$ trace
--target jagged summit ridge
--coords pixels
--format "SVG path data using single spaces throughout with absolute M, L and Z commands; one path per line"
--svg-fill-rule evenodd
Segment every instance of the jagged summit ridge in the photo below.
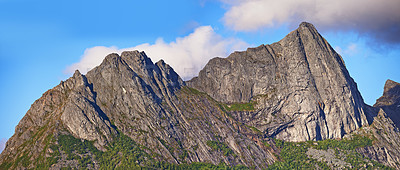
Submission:
M 162 100 L 171 96 L 185 84 L 171 67 L 162 61 L 160 61 L 155 64 L 148 58 L 144 52 L 132 51 L 121 53 L 121 55 L 111 54 L 106 57 L 100 65 L 91 70 L 84 76 L 77 69 L 72 77 L 62 82 L 57 86 L 49 90 L 39 99 L 34 102 L 30 109 L 17 126 L 15 130 L 15 134 L 7 141 L 7 146 L 1 155 L 1 162 L 15 160 L 20 153 L 29 153 L 31 159 L 38 159 L 44 147 L 48 147 L 48 139 L 55 138 L 60 135 L 69 134 L 77 138 L 84 140 L 94 141 L 94 145 L 100 150 L 104 150 L 106 145 L 113 140 L 118 131 L 127 134 L 134 127 L 121 117 L 130 118 L 135 116 L 140 117 L 140 113 L 152 112 L 157 113 L 161 112 L 162 108 L 158 107 Z
M 60 87 L 65 88 L 64 83 L 73 88 L 68 90 L 69 92 L 67 101 L 63 105 L 61 116 L 61 120 L 68 130 L 74 135 L 82 139 L 90 140 L 91 141 L 96 140 L 99 147 L 100 146 L 104 146 L 107 142 L 111 140 L 111 135 L 117 133 L 115 129 L 111 125 L 109 119 L 105 116 L 103 112 L 96 103 L 96 95 L 92 88 L 88 82 L 86 76 L 82 75 L 77 69 L 72 78 L 68 79 L 65 83 L 63 81 Z
M 167 64 L 162 60 L 161 60 L 154 64 L 148 56 L 144 52 L 134 51 L 124 51 L 120 56 L 117 54 L 111 54 L 107 56 L 101 65 L 88 72 L 87 75 L 91 81 L 95 81 L 94 84 L 95 84 L 94 88 L 97 88 L 97 85 L 107 84 L 107 86 L 121 86 L 125 91 L 129 90 L 126 86 L 140 86 L 132 89 L 145 89 L 145 93 L 152 96 L 155 100 L 161 100 L 166 93 L 172 93 L 185 84 L 176 72 Z M 134 80 L 132 81 L 125 81 L 123 80 Z M 102 89 L 100 85 L 99 89 Z
M 200 71 L 199 76 L 187 82 L 187 85 L 205 92 L 217 100 L 230 103 L 257 101 L 257 111 L 245 115 L 237 115 L 239 120 L 256 127 L 268 135 L 282 139 L 294 141 L 315 140 L 331 138 L 341 138 L 344 134 L 349 133 L 362 126 L 368 124 L 364 111 L 364 103 L 355 83 L 349 74 L 340 55 L 336 53 L 324 38 L 320 35 L 312 24 L 302 23 L 299 28 L 289 34 L 279 42 L 269 45 L 264 45 L 254 48 L 250 48 L 243 52 L 236 52 L 225 58 L 214 58 Z M 276 119 L 277 114 L 284 118 Z
M 301 22 L 299 25 L 299 27 L 311 27 L 309 28 L 315 29 L 314 25 L 308 22 Z

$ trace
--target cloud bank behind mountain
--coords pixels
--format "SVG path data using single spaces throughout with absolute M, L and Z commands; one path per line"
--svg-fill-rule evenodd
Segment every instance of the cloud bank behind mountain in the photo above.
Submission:
M 225 38 L 215 32 L 211 26 L 200 26 L 194 30 L 194 32 L 184 37 L 178 37 L 175 41 L 167 43 L 161 38 L 157 39 L 154 44 L 147 44 L 149 43 L 142 44 L 132 47 L 120 49 L 114 46 L 110 47 L 98 46 L 86 49 L 80 61 L 71 65 L 66 68 L 65 73 L 72 74 L 77 69 L 84 74 L 88 71 L 101 63 L 105 56 L 111 53 L 120 53 L 123 51 L 129 51 L 136 50 L 143 51 L 155 62 L 161 59 L 172 66 L 177 73 L 185 80 L 189 79 L 196 75 L 212 57 L 225 57 L 230 53 L 236 50 L 243 50 L 250 45 L 241 40 L 233 38 Z
M 337 0 L 333 1 L 319 0 L 282 0 L 278 1 L 270 0 L 237 0 L 231 1 L 221 0 L 227 6 L 227 11 L 223 18 L 224 24 L 235 31 L 256 31 L 270 27 L 278 27 L 283 24 L 288 24 L 292 26 L 297 25 L 303 21 L 311 22 L 317 26 L 320 30 L 341 31 L 354 31 L 362 35 L 366 35 L 379 43 L 392 44 L 400 44 L 400 0 Z

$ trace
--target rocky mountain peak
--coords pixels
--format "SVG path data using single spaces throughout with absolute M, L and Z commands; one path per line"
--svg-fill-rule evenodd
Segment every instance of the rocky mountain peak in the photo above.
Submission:
M 389 79 L 388 79 L 385 84 L 384 89 L 384 93 L 389 93 L 395 95 L 400 95 L 400 83 L 398 83 Z
M 75 70 L 73 76 L 73 77 L 77 77 L 82 75 L 81 74 L 79 70 Z
M 384 87 L 384 91 L 382 96 L 378 99 L 377 99 L 375 104 L 373 106 L 384 110 L 388 116 L 395 123 L 398 128 L 400 128 L 400 83 L 391 80 L 387 80 Z
M 323 37 L 318 33 L 318 32 L 316 28 L 315 28 L 313 24 L 306 22 L 302 22 L 296 30 L 292 32 L 298 32 L 297 36 L 298 35 L 299 36 L 308 34 L 312 34 L 313 35 L 313 39 L 318 39 Z
M 121 53 L 121 56 L 126 63 L 132 67 L 138 66 L 136 67 L 142 67 L 148 69 L 153 69 L 154 67 L 154 65 L 150 58 L 143 52 L 140 52 L 136 50 L 137 51 L 125 51 Z
M 187 82 L 188 86 L 201 90 L 219 101 L 229 103 L 241 103 L 252 102 L 256 103 L 256 110 L 250 113 L 237 113 L 238 120 L 256 127 L 270 136 L 293 141 L 317 140 L 331 138 L 341 138 L 344 134 L 349 133 L 368 123 L 364 111 L 364 103 L 356 84 L 350 76 L 341 57 L 318 32 L 312 24 L 302 23 L 299 28 L 289 34 L 279 42 L 254 48 L 250 48 L 243 52 L 236 52 L 225 58 L 214 58 L 200 71 L 199 76 Z M 281 119 L 274 118 L 281 117 Z
M 74 74 L 73 74 L 72 78 L 74 81 L 75 86 L 83 85 L 87 85 L 87 81 L 86 77 L 85 77 L 81 74 L 79 70 L 75 70 Z
M 388 79 L 385 84 L 384 89 L 384 91 L 382 97 L 379 98 L 374 105 L 374 107 L 378 107 L 396 105 L 394 104 L 399 103 L 400 105 L 400 83 L 398 83 L 394 81 Z
M 306 22 L 301 22 L 299 25 L 299 27 L 305 27 L 316 30 L 313 24 Z

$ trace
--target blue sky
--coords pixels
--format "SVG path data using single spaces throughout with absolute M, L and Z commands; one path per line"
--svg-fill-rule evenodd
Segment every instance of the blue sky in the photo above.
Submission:
M 269 44 L 278 41 L 295 28 L 302 21 L 308 21 L 314 24 L 320 32 L 342 56 L 351 75 L 356 81 L 366 103 L 373 104 L 377 98 L 381 96 L 386 78 L 399 82 L 400 43 L 400 5 L 398 0 L 384 0 L 375 2 L 371 0 L 359 0 L 349 1 L 339 0 L 332 2 L 317 0 L 282 1 L 258 0 L 218 0 L 124 1 L 96 1 L 0 0 L 0 91 L 1 97 L 0 106 L 2 110 L 0 114 L 0 145 L 13 134 L 15 127 L 34 101 L 40 98 L 42 94 L 70 76 L 71 71 L 78 68 L 83 73 L 100 61 L 106 53 L 137 49 L 146 51 L 154 62 L 162 58 L 169 63 L 186 79 L 196 74 L 209 59 L 216 56 L 225 57 L 234 50 L 243 50 L 247 47 Z

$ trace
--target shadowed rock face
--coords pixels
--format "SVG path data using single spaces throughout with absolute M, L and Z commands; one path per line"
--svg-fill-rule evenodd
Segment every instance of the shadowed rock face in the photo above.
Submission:
M 345 134 L 349 133 L 364 125 L 368 124 L 364 111 L 364 103 L 355 83 L 349 74 L 342 59 L 310 23 L 301 23 L 299 28 L 292 32 L 279 42 L 269 45 L 264 45 L 241 52 L 236 52 L 225 58 L 214 58 L 200 71 L 199 76 L 187 82 L 187 85 L 205 92 L 217 100 L 227 103 L 257 101 L 257 110 L 245 116 L 238 116 L 240 121 L 254 126 L 263 131 L 266 135 L 290 141 L 318 140 L 332 138 L 340 138 Z
M 394 122 L 382 108 L 375 108 L 377 114 L 374 118 L 374 120 L 371 126 L 367 128 L 360 130 L 373 135 L 375 139 L 375 143 L 371 146 L 362 148 L 358 148 L 356 151 L 362 154 L 366 157 L 368 157 L 387 166 L 393 167 L 400 170 L 400 133 L 399 129 Z
M 371 128 L 365 129 L 371 131 L 377 142 L 372 146 L 363 148 L 359 148 L 357 151 L 365 156 L 373 159 L 381 163 L 395 168 L 400 170 L 400 129 L 399 131 L 400 123 L 400 83 L 395 82 L 391 80 L 387 80 L 384 87 L 384 91 L 382 96 L 378 99 L 376 101 L 373 108 L 371 107 L 368 112 L 374 114 L 373 122 Z
M 384 110 L 384 112 L 386 112 L 388 117 L 390 117 L 398 128 L 400 128 L 400 83 L 395 82 L 391 80 L 387 80 L 384 87 L 384 91 L 382 97 L 381 97 L 375 101 L 377 102 L 374 104 L 374 107 L 380 108 Z
M 96 94 L 93 90 L 92 86 L 89 85 L 86 77 L 82 75 L 79 71 L 76 71 L 73 76 L 70 80 L 65 82 L 66 86 L 70 87 L 70 91 L 66 100 L 63 106 L 63 111 L 61 114 L 61 120 L 68 130 L 75 136 L 81 139 L 85 139 L 91 141 L 96 140 L 98 145 L 103 146 L 111 139 L 111 135 L 116 133 L 115 129 L 111 125 L 108 118 L 104 114 L 102 110 L 99 107 L 96 102 Z

